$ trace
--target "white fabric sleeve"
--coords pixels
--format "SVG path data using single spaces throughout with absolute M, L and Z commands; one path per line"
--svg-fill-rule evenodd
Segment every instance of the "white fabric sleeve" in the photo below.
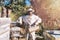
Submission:
M 42 19 L 38 17 L 37 18 L 36 26 L 37 25 L 40 23 L 42 23 Z

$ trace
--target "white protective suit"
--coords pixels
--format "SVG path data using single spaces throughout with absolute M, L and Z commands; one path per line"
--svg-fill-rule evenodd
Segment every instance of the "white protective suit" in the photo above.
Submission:
M 19 17 L 19 23 L 22 24 L 23 24 L 22 22 L 26 23 L 24 24 L 26 25 L 31 25 L 35 23 L 35 25 L 37 25 L 42 22 L 41 18 L 40 18 L 36 15 L 32 14 L 31 16 L 27 15 Z M 33 40 L 35 40 L 35 31 L 31 32 L 30 35 L 31 35 Z M 32 29 L 31 27 L 34 27 L 32 26 L 27 26 Z M 29 34 L 26 35 L 29 36 Z M 23 20 L 22 21 L 22 19 L 23 19 Z M 27 29 L 27 31 L 28 31 L 28 30 Z M 27 38 L 28 40 L 28 37 Z

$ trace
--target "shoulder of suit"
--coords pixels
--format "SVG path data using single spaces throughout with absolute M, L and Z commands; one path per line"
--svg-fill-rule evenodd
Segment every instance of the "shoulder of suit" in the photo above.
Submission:
M 18 18 L 23 18 L 25 16 L 21 16 Z
M 38 16 L 34 14 L 33 16 L 38 18 L 40 16 Z
M 23 15 L 25 16 L 20 16 L 19 19 L 22 19 L 28 17 L 28 15 Z

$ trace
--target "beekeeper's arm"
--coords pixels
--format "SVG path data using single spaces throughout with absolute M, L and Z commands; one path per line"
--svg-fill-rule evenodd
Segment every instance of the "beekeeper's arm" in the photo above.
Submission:
M 42 21 L 41 18 L 37 17 L 37 21 L 35 23 L 35 27 L 29 28 L 29 32 L 31 32 L 39 30 L 39 24 L 43 22 Z
M 37 22 L 34 24 L 37 25 L 40 23 L 42 23 L 42 19 L 39 17 L 37 17 Z

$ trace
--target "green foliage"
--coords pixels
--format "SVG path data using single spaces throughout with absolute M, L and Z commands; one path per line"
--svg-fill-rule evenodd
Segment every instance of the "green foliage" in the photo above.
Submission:
M 23 15 L 25 12 L 25 0 L 13 0 L 12 4 L 8 6 L 12 9 L 12 11 L 14 14 L 12 18 L 14 21 L 14 19 L 17 20 L 19 16 Z
M 12 7 L 13 12 L 16 13 L 20 13 L 24 10 L 24 6 L 25 6 L 24 0 L 16 0 L 15 2 L 14 0 L 10 6 L 11 9 Z
M 11 16 L 12 20 L 17 20 L 19 16 L 24 15 L 22 14 L 26 13 L 26 11 L 25 0 L 12 0 L 11 3 L 12 4 L 7 5 L 7 7 L 12 9 L 12 11 Z M 4 6 L 4 1 L 2 0 L 0 0 L 1 6 L 1 7 Z M 3 5 L 2 6 L 2 4 L 3 4 Z

